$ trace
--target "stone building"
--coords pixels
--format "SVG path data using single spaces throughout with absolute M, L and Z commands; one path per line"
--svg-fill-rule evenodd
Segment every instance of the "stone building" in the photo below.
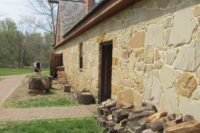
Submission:
M 82 9 L 83 15 L 77 16 L 76 23 L 66 31 L 64 22 L 70 21 L 70 19 L 65 19 L 63 9 L 59 8 L 57 28 L 57 39 L 54 48 L 54 54 L 62 54 L 63 63 L 69 84 L 78 90 L 87 89 L 93 93 L 99 102 L 109 98 L 117 99 L 117 102 L 123 104 L 132 103 L 139 107 L 143 101 L 154 103 L 160 111 L 169 111 L 169 113 L 176 113 L 191 114 L 200 120 L 200 29 L 200 0 L 103 0 L 88 12 Z M 61 0 L 59 0 L 59 7 L 63 6 Z M 88 5 L 92 5 L 90 0 Z M 88 4 L 87 0 L 84 4 Z

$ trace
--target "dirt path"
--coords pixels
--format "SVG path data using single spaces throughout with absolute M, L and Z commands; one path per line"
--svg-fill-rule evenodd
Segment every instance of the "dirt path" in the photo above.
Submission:
M 17 75 L 15 76 L 7 76 L 3 77 L 3 78 L 0 82 L 0 107 L 1 105 L 10 95 L 16 88 L 21 82 L 25 77 L 24 75 Z
M 80 105 L 82 106 L 64 107 L 60 107 L 42 108 L 37 108 L 19 109 L 5 109 L 1 108 L 0 111 L 0 121 L 19 121 L 30 120 L 47 119 L 65 118 L 75 118 L 93 116 L 96 109 L 96 105 L 91 105 L 85 106 L 87 105 Z

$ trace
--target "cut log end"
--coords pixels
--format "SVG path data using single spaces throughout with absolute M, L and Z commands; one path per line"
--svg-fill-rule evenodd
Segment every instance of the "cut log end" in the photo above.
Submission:
M 52 78 L 50 77 L 31 77 L 29 80 L 29 90 L 30 94 L 33 94 L 34 92 L 36 93 L 40 93 L 38 92 L 43 93 L 48 93 L 49 91 L 52 87 Z

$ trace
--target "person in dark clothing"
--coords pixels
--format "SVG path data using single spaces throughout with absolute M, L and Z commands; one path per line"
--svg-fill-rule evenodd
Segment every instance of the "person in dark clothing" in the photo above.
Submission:
M 34 70 L 37 76 L 40 76 L 41 74 L 41 63 L 38 61 L 37 60 L 34 64 Z

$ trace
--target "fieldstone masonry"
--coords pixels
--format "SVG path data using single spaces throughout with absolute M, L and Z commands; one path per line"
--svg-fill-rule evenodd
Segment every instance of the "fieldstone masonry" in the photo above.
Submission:
M 200 0 L 142 0 L 136 4 L 131 6 L 112 17 L 108 19 L 77 37 L 56 49 L 55 52 L 64 54 L 64 64 L 69 84 L 73 87 L 81 90 L 85 88 L 89 89 L 96 97 L 98 96 L 99 82 L 99 74 L 100 70 L 99 65 L 99 46 L 101 42 L 112 40 L 113 42 L 112 92 L 112 98 L 123 104 L 133 103 L 139 107 L 144 100 L 153 103 L 160 111 L 167 111 L 170 113 L 176 113 L 191 114 L 200 120 L 199 110 L 200 112 L 200 24 Z M 82 41 L 83 45 L 83 70 L 79 71 L 79 45 Z

